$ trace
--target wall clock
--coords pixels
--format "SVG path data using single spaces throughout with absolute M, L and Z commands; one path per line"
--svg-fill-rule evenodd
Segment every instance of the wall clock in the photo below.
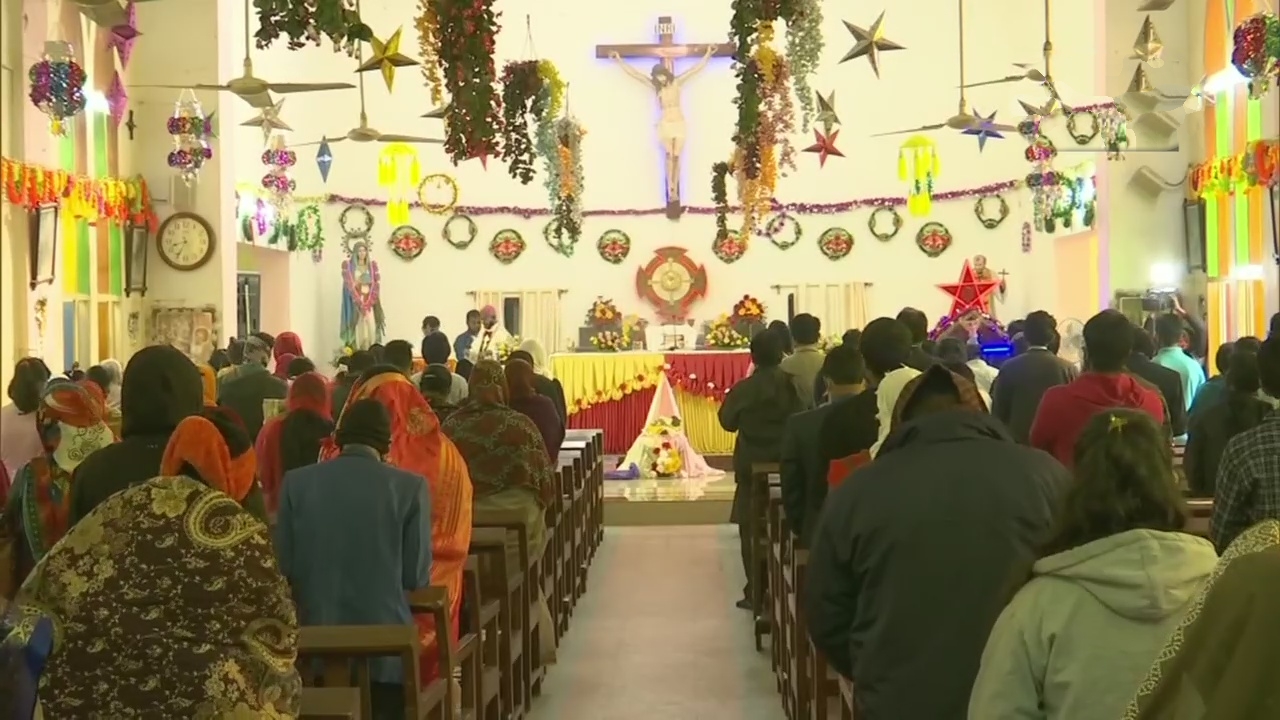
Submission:
M 162 260 L 173 269 L 180 271 L 192 271 L 201 267 L 211 259 L 215 249 L 215 236 L 212 226 L 202 217 L 192 212 L 179 212 L 167 217 L 161 225 L 157 234 L 157 249 Z

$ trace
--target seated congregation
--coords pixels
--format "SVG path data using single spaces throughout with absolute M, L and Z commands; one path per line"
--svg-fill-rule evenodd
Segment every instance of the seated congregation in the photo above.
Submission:
M 79 380 L 53 374 L 38 357 L 18 362 L 3 410 L 0 549 L 0 711 L 5 718 L 140 717 L 420 718 L 485 720 L 521 716 L 534 701 L 586 586 L 587 571 L 602 539 L 603 441 L 599 430 L 566 430 L 551 399 L 538 395 L 534 359 L 546 356 L 534 342 L 505 364 L 477 362 L 456 394 L 457 375 L 441 363 L 413 376 L 413 348 L 403 340 L 352 355 L 335 382 L 316 372 L 295 333 L 260 334 L 236 342 L 200 367 L 170 345 L 145 347 L 113 374 L 95 366 Z
M 720 422 L 738 433 L 734 462 L 738 484 L 734 508 L 748 581 L 739 607 L 751 610 L 758 650 L 767 636 L 781 702 L 789 720 L 836 719 L 1250 720 L 1279 717 L 1280 615 L 1271 601 L 1280 581 L 1280 313 L 1273 318 L 1268 341 L 1245 336 L 1216 350 L 1217 377 L 1205 381 L 1202 325 L 1179 308 L 1143 329 L 1115 310 L 1101 311 L 1083 326 L 1084 360 L 1080 369 L 1057 356 L 1057 320 L 1041 311 L 1013 324 L 1016 354 L 993 367 L 974 344 L 928 341 L 924 315 L 910 308 L 851 332 L 816 365 L 825 401 L 812 408 L 809 379 L 786 369 L 811 348 L 810 318 L 795 317 L 789 337 L 759 335 L 750 344 L 755 373 L 729 390 Z

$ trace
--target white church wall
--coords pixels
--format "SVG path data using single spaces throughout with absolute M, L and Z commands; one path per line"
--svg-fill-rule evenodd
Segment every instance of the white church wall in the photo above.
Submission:
M 935 317 L 947 312 L 949 299 L 933 286 L 957 280 L 964 259 L 983 253 L 995 270 L 1008 270 L 1009 295 L 998 311 L 1006 319 L 1055 302 L 1058 282 L 1074 282 L 1055 261 L 1054 236 L 1036 233 L 1029 253 L 1021 248 L 1021 227 L 1032 211 L 1027 191 L 1005 192 L 1011 215 L 995 230 L 984 229 L 973 214 L 974 199 L 936 203 L 928 218 L 909 217 L 893 240 L 880 243 L 867 229 L 868 209 L 829 215 L 795 214 L 805 231 L 800 244 L 784 252 L 758 237 L 742 260 L 725 266 L 710 251 L 715 232 L 713 216 L 689 213 L 675 223 L 662 216 L 589 216 L 573 258 L 556 255 L 541 238 L 546 216 L 475 215 L 479 234 L 468 250 L 456 251 L 439 238 L 444 219 L 415 211 L 411 220 L 428 238 L 428 248 L 416 261 L 400 261 L 385 246 L 390 229 L 383 208 L 374 210 L 373 254 L 379 263 L 389 337 L 417 338 L 423 314 L 440 315 L 450 333 L 459 330 L 473 290 L 563 288 L 563 335 L 571 338 L 595 295 L 611 296 L 624 312 L 653 317 L 634 291 L 636 272 L 660 246 L 681 246 L 708 271 L 709 293 L 692 311 L 700 321 L 727 311 L 745 292 L 762 299 L 773 317 L 785 315 L 785 302 L 770 286 L 857 281 L 872 282 L 871 315 L 893 314 L 904 305 L 916 305 Z M 609 60 L 595 59 L 596 44 L 653 43 L 657 16 L 672 15 L 678 43 L 722 43 L 730 17 L 729 2 L 676 6 L 646 0 L 627 4 L 500 0 L 503 28 L 497 43 L 498 72 L 507 60 L 539 56 L 553 61 L 570 86 L 568 104 L 583 125 L 586 210 L 656 208 L 662 205 L 661 167 L 655 136 L 656 104 L 652 92 L 629 78 Z M 826 49 L 812 88 L 825 94 L 834 90 L 842 126 L 837 144 L 846 157 L 832 157 L 821 170 L 815 155 L 796 152 L 798 170 L 779 182 L 780 202 L 833 203 L 859 198 L 905 195 L 906 183 L 897 179 L 898 149 L 905 137 L 872 138 L 871 134 L 940 122 L 957 111 L 955 1 L 922 0 L 909 12 L 888 8 L 885 36 L 909 48 L 881 56 L 881 79 L 876 79 L 865 59 L 838 63 L 854 42 L 841 20 L 865 26 L 875 19 L 877 8 L 855 11 L 824 4 Z M 686 85 L 683 106 L 689 136 L 681 162 L 685 205 L 710 206 L 710 167 L 729 155 L 736 112 L 731 61 L 718 58 Z M 1040 62 L 1043 20 L 1041 3 L 968 3 L 968 80 L 1007 76 L 1013 62 Z M 1020 137 L 989 141 L 981 154 L 973 138 L 946 131 L 933 133 L 942 160 L 939 191 L 964 189 L 1023 177 L 1029 169 Z M 339 203 L 321 207 L 328 248 L 315 268 L 314 296 L 295 295 L 291 320 L 296 329 L 314 326 L 321 336 L 303 338 L 318 356 L 336 350 L 341 295 Z M 1055 4 L 1055 75 L 1074 105 L 1097 103 L 1110 88 L 1095 87 L 1095 18 L 1092 5 Z M 423 173 L 446 172 L 458 180 L 463 205 L 544 208 L 549 204 L 539 178 L 523 187 L 495 159 L 486 172 L 476 160 L 453 168 L 437 145 L 420 147 Z M 369 123 L 383 132 L 442 136 L 442 123 L 419 118 L 431 108 L 417 68 L 401 68 L 391 95 L 375 72 L 364 76 Z M 334 163 L 327 184 L 321 182 L 312 147 L 299 148 L 298 192 L 385 199 L 389 193 L 377 184 L 378 145 L 333 144 Z M 357 123 L 359 97 L 352 92 L 289 95 L 282 114 L 294 143 L 339 136 Z M 354 60 L 317 49 L 293 53 L 279 49 L 254 52 L 256 74 L 275 80 L 299 82 L 353 78 Z M 1042 100 L 1031 82 L 971 89 L 968 97 L 975 109 L 1013 124 L 1020 116 L 1017 99 Z M 416 36 L 410 16 L 386 3 L 365 2 L 364 15 L 379 37 L 386 37 L 403 22 L 402 50 L 416 55 Z M 915 232 L 928 220 L 945 223 L 956 239 L 940 258 L 927 258 L 915 245 Z M 490 239 L 503 227 L 520 231 L 529 249 L 509 267 L 498 264 L 487 252 Z M 598 258 L 595 240 L 611 227 L 626 231 L 634 243 L 629 259 L 615 267 Z M 817 248 L 818 235 L 833 225 L 848 229 L 856 239 L 854 251 L 842 261 L 828 261 Z M 262 175 L 253 129 L 244 129 L 236 164 L 239 181 L 253 183 Z M 1073 144 L 1059 119 L 1048 130 L 1060 147 Z M 1101 157 L 1086 153 L 1064 153 L 1060 168 Z M 798 151 L 814 141 L 798 129 L 791 138 Z M 532 19 L 534 49 L 527 48 L 523 17 Z M 634 61 L 646 73 L 650 63 Z M 294 278 L 306 272 L 296 263 Z

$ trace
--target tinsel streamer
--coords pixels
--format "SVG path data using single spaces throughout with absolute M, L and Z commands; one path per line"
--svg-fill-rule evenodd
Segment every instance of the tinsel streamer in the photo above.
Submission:
M 786 37 L 786 58 L 790 68 L 793 89 L 801 107 L 801 130 L 807 132 L 815 114 L 815 95 L 808 81 L 820 64 L 824 43 L 821 27 L 823 17 L 820 3 L 816 0 L 791 0 L 792 11 L 787 22 Z
M 504 66 L 502 78 L 503 131 L 502 159 L 507 162 L 509 175 L 526 185 L 533 180 L 535 154 L 533 141 L 530 137 L 529 122 L 530 116 L 537 125 L 547 116 L 546 107 L 549 97 L 543 93 L 544 81 L 539 73 L 537 61 L 513 61 Z
M 419 14 L 415 22 L 419 37 L 420 65 L 426 86 L 429 90 L 433 105 L 440 105 L 443 100 L 443 81 L 439 54 L 440 46 L 440 34 L 439 19 L 436 13 L 434 0 L 418 0 Z
M 494 0 L 435 0 L 440 37 L 451 39 L 439 45 L 439 58 L 450 103 L 446 124 L 445 150 L 455 165 L 470 158 L 492 156 L 498 153 L 502 122 L 501 95 L 495 90 L 496 74 L 493 58 L 499 15 L 493 9 Z

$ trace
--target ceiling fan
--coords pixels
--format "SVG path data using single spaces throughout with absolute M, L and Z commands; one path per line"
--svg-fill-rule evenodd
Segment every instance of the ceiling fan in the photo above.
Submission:
M 243 99 L 253 107 L 260 109 L 270 107 L 273 103 L 269 93 L 286 94 L 348 89 L 356 88 L 351 83 L 272 83 L 254 76 L 250 51 L 253 46 L 250 31 L 250 3 L 246 0 L 244 6 L 244 33 L 246 52 L 243 62 L 244 74 L 223 84 L 169 85 L 141 85 L 136 87 L 208 90 L 230 92 Z M 91 2 L 100 2 L 103 0 L 87 0 Z
M 124 25 L 128 22 L 128 15 L 124 6 L 120 0 L 71 0 L 71 4 L 77 8 L 88 19 L 101 27 L 109 28 Z M 154 0 L 134 0 L 134 2 L 149 2 Z
M 365 105 L 364 82 L 364 74 L 360 73 L 358 78 L 360 102 L 359 125 L 344 133 L 332 138 L 325 136 L 319 141 L 294 144 L 294 147 L 320 145 L 327 142 L 331 144 L 348 140 L 358 143 L 369 143 L 373 142 L 390 143 L 425 144 L 443 144 L 445 140 L 415 136 L 392 134 L 384 134 L 375 129 L 370 127 Z M 357 52 L 357 63 L 361 62 L 363 53 Z
M 990 118 L 982 118 L 973 113 L 968 103 L 965 90 L 965 69 L 964 0 L 958 0 L 959 26 L 959 60 L 960 96 L 957 114 L 940 123 L 873 135 L 871 137 L 880 137 L 904 134 L 914 134 L 948 128 L 961 131 L 965 131 L 982 128 L 989 132 L 1012 132 L 1016 130 L 1014 126 L 994 124 Z

